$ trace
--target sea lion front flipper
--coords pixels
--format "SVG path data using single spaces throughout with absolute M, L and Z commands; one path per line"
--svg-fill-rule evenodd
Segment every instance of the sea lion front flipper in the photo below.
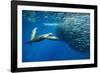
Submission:
M 32 30 L 31 39 L 29 40 L 32 40 L 36 37 L 37 27 L 36 27 Z

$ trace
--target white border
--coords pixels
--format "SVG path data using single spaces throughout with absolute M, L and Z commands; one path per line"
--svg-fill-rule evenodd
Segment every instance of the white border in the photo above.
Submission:
M 51 66 L 64 65 L 70 65 L 85 64 L 93 64 L 94 62 L 94 10 L 90 9 L 84 9 L 70 8 L 65 8 L 51 7 L 47 7 L 33 6 L 26 6 L 20 5 L 16 8 L 18 8 L 17 11 L 18 9 L 17 13 L 18 19 L 17 18 L 18 25 L 17 30 L 18 28 L 18 34 L 17 32 L 18 36 L 18 41 L 17 39 L 18 43 L 17 42 L 18 46 L 18 49 L 17 47 L 18 52 L 17 53 L 17 61 L 18 67 L 17 65 L 18 68 L 33 67 L 47 66 Z M 70 60 L 66 61 L 68 60 L 62 61 L 55 61 L 41 62 L 30 62 L 22 63 L 22 10 L 29 10 L 44 11 L 51 11 L 55 12 L 53 11 L 60 12 L 77 12 L 86 13 L 90 13 L 90 34 L 91 32 L 90 37 L 90 49 L 91 47 L 90 52 L 90 59 L 84 60 L 72 60 L 68 61 Z

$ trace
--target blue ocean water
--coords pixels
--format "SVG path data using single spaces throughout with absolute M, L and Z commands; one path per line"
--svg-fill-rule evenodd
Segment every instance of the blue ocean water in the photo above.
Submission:
M 62 12 L 57 12 L 43 11 L 39 11 L 23 10 L 22 13 L 22 62 L 32 62 L 47 61 L 51 61 L 68 60 L 78 60 L 89 59 L 90 57 L 90 24 L 90 14 L 88 13 L 80 13 Z M 59 40 L 51 40 L 45 39 L 41 41 L 37 42 L 33 42 L 32 45 L 28 44 L 25 43 L 30 40 L 32 32 L 32 31 L 36 26 L 37 28 L 37 34 L 38 36 L 41 35 L 48 33 L 52 33 L 56 36 L 59 37 Z

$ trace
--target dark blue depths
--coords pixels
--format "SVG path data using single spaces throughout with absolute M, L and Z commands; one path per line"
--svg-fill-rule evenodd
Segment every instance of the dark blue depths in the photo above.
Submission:
M 51 61 L 68 60 L 78 60 L 89 59 L 90 57 L 90 44 L 90 14 L 88 13 L 80 13 L 62 12 L 58 12 L 36 11 L 23 10 L 22 13 L 22 62 L 32 62 L 47 61 Z M 52 33 L 58 37 L 59 37 L 59 40 L 55 41 L 46 39 L 42 41 L 38 42 L 34 42 L 33 41 L 32 46 L 29 44 L 25 44 L 25 42 L 30 40 L 31 35 L 32 31 L 36 26 L 37 28 L 37 35 L 40 35 L 51 32 Z

